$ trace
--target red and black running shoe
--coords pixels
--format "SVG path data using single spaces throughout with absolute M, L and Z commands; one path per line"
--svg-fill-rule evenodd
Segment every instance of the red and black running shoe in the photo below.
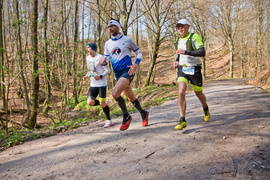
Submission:
M 149 112 L 144 110 L 141 112 L 142 122 L 142 126 L 147 126 L 148 124 L 148 120 Z
M 126 118 L 124 115 L 123 119 L 123 123 L 121 124 L 120 131 L 124 131 L 128 129 L 131 122 L 132 118 L 129 114 Z

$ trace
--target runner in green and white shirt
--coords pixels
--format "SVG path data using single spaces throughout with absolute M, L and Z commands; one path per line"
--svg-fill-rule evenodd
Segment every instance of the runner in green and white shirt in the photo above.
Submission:
M 180 35 L 180 38 L 176 41 L 175 46 L 176 48 L 177 58 L 173 65 L 175 69 L 178 68 L 178 76 L 177 80 L 178 84 L 178 106 L 180 114 L 180 119 L 178 123 L 174 128 L 180 130 L 186 127 L 186 121 L 185 117 L 186 109 L 186 102 L 185 95 L 187 87 L 189 83 L 193 86 L 194 91 L 196 95 L 199 99 L 202 105 L 204 113 L 204 120 L 207 121 L 210 119 L 210 115 L 209 110 L 207 103 L 206 98 L 202 90 L 203 80 L 202 82 L 201 66 L 202 64 L 200 58 L 201 57 L 205 56 L 205 51 L 203 43 L 200 36 L 198 34 L 189 32 L 190 25 L 187 19 L 180 19 L 176 25 L 176 29 L 177 28 Z

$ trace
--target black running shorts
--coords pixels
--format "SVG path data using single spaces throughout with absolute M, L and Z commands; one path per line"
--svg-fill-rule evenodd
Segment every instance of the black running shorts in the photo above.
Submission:
M 94 100 L 95 100 L 97 96 L 98 94 L 101 101 L 104 100 L 105 102 L 106 98 L 106 86 L 102 86 L 104 87 L 90 87 L 88 93 L 87 98 L 90 98 Z
M 188 80 L 189 83 L 190 81 L 190 84 L 200 87 L 202 87 L 203 83 L 202 79 L 201 66 L 194 66 L 195 68 L 194 75 L 190 75 L 186 74 L 183 72 L 182 71 L 183 66 L 178 66 L 178 80 L 184 78 Z

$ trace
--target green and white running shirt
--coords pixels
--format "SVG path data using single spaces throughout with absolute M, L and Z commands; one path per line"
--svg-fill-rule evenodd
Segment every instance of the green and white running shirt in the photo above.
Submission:
M 198 66 L 202 65 L 200 58 L 201 57 L 196 57 L 188 55 L 184 55 L 180 54 L 179 63 L 179 65 L 188 66 Z M 200 48 L 204 47 L 204 45 L 199 34 L 194 33 L 191 39 L 191 43 L 194 50 L 196 50 Z M 186 37 L 182 38 L 180 37 L 178 41 L 178 49 L 190 50 L 191 49 L 187 49 L 187 40 L 188 42 L 190 35 L 191 37 L 191 33 L 189 33 Z

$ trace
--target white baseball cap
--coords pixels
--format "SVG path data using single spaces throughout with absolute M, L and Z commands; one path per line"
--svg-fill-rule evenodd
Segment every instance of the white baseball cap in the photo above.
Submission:
M 177 28 L 179 24 L 185 25 L 187 25 L 185 24 L 190 25 L 189 21 L 186 19 L 181 19 L 177 22 L 176 26 Z

